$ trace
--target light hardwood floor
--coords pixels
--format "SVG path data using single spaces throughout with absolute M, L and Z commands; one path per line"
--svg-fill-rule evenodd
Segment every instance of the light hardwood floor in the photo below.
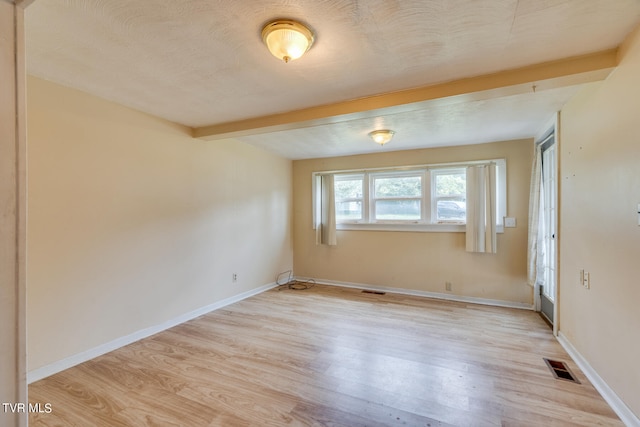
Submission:
M 30 426 L 379 426 L 622 426 L 621 422 L 557 342 L 544 322 L 534 312 L 435 300 L 392 294 L 381 295 L 363 294 L 359 290 L 318 285 L 306 291 L 274 289 L 203 316 L 30 385 L 29 395 L 31 403 L 51 403 L 51 414 L 30 414 Z M 542 357 L 565 360 L 582 384 L 554 379 Z

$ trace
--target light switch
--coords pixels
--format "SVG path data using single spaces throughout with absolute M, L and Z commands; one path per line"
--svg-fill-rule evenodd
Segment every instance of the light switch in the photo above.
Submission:
M 515 228 L 516 226 L 516 218 L 512 217 L 505 217 L 504 220 L 504 226 L 508 228 Z

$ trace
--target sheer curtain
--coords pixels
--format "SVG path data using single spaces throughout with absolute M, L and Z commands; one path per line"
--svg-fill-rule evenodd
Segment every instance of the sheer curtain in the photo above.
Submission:
M 496 253 L 496 166 L 494 162 L 488 164 L 469 166 L 466 173 L 466 204 L 467 208 L 466 233 L 466 250 L 469 252 Z
M 535 147 L 530 187 L 529 202 L 528 244 L 527 263 L 528 285 L 535 286 L 538 281 L 542 273 L 543 251 L 543 245 L 542 238 L 544 234 L 544 217 L 542 214 L 543 204 L 542 167 L 542 144 L 536 144 Z
M 316 244 L 330 245 L 331 246 L 337 245 L 336 232 L 335 200 L 334 185 L 334 176 L 330 174 L 319 176 L 320 191 L 318 191 L 320 199 L 317 203 L 319 210 L 316 214 L 316 222 L 315 226 L 316 234 Z

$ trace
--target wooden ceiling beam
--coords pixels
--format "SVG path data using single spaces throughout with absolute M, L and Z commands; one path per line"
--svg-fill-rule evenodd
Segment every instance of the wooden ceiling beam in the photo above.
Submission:
M 295 129 L 356 119 L 416 110 L 430 106 L 489 99 L 604 80 L 618 64 L 618 48 L 591 54 L 538 64 L 510 70 L 400 91 L 387 93 L 331 104 L 236 121 L 217 124 L 193 129 L 194 137 L 206 140 L 213 140 L 231 138 L 270 132 Z

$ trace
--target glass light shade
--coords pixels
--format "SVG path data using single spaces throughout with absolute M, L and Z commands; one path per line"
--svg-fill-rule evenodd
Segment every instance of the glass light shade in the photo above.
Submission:
M 386 129 L 382 129 L 384 130 L 377 130 L 373 131 L 368 134 L 374 141 L 375 142 L 381 145 L 383 145 L 389 142 L 392 138 L 395 133 L 394 131 Z
M 263 40 L 270 52 L 276 57 L 286 62 L 299 58 L 310 48 L 314 41 L 314 37 L 311 31 L 303 25 L 297 22 L 289 20 L 279 20 L 270 23 L 265 26 L 262 31 Z

